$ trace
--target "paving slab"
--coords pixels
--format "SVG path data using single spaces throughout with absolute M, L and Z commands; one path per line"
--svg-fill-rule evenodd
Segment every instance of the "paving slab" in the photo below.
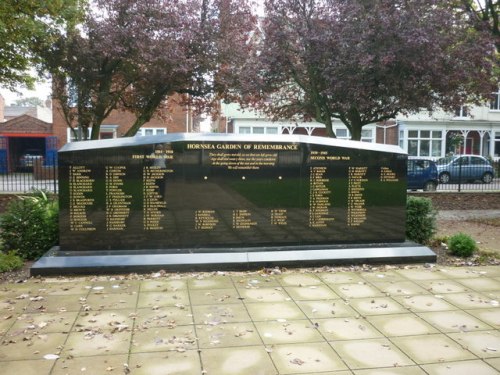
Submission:
M 130 370 L 129 374 L 140 375 L 162 375 L 166 374 L 189 375 L 200 373 L 201 363 L 198 352 L 195 350 L 190 350 L 182 353 L 176 352 L 137 353 L 131 354 L 126 367 Z M 113 372 L 109 372 L 109 374 L 113 374 Z
M 99 355 L 87 357 L 75 357 L 69 356 L 66 358 L 63 357 L 57 360 L 51 373 L 51 375 L 91 374 L 103 374 L 124 373 L 128 360 L 128 355 L 123 354 L 121 355 Z
M 354 373 L 356 375 L 429 375 L 423 370 L 417 366 L 397 366 L 399 367 L 381 368 L 362 370 L 355 370 Z
M 285 291 L 296 301 L 311 300 L 329 300 L 339 298 L 339 297 L 332 289 L 325 285 L 309 285 L 311 286 L 289 287 L 284 287 Z
M 226 323 L 246 322 L 251 321 L 250 317 L 246 308 L 242 303 L 237 304 L 226 304 L 206 305 L 192 306 L 194 321 L 197 324 L 201 324 L 216 325 Z
M 286 270 L 274 269 L 248 272 L 174 273 L 157 272 L 145 275 L 97 276 L 73 278 L 37 278 L 18 284 L 0 283 L 0 373 L 31 375 L 92 374 L 125 373 L 133 375 L 179 374 L 283 375 L 287 374 L 358 375 L 488 374 L 500 373 L 500 267 L 390 266 Z
M 393 299 L 397 301 L 407 309 L 414 312 L 441 311 L 448 311 L 453 310 L 458 308 L 445 301 L 443 295 L 416 295 L 412 296 L 397 296 Z
M 262 345 L 262 340 L 254 324 L 250 322 L 246 322 L 242 323 L 230 323 L 213 326 L 214 325 L 196 325 L 196 334 L 198 341 L 198 347 L 202 349 L 215 348 L 226 348 L 258 345 Z
M 401 295 L 405 296 L 409 296 L 423 294 L 429 294 L 428 290 L 412 281 L 397 280 L 395 281 L 374 281 L 373 285 L 379 289 L 387 295 L 394 296 Z
M 416 363 L 395 346 L 392 342 L 387 339 L 365 339 L 363 340 L 355 340 L 339 341 L 331 343 L 332 346 L 345 362 L 349 368 L 355 370 L 357 369 L 394 367 L 414 365 Z
M 367 298 L 353 299 L 349 300 L 349 305 L 353 308 L 362 316 L 379 315 L 383 315 L 399 313 L 404 313 L 408 310 L 401 304 L 396 301 L 396 300 L 389 297 L 377 297 L 375 298 Z
M 323 372 L 343 370 L 348 369 L 344 362 L 339 356 L 336 351 L 333 350 L 331 346 L 326 343 L 310 343 L 308 344 L 292 344 L 278 345 L 274 346 L 270 354 L 273 361 L 279 373 L 286 374 L 319 374 Z
M 465 311 L 474 316 L 489 325 L 495 329 L 500 329 L 500 310 L 497 308 L 492 308 L 490 309 L 467 310 Z
M 500 358 L 487 358 L 489 359 L 484 359 L 484 362 L 488 364 L 495 369 L 500 373 Z
M 249 374 L 262 375 L 266 375 L 277 374 L 278 372 L 266 349 L 261 346 L 251 346 L 247 347 L 208 349 L 201 351 L 201 358 L 203 367 L 207 374 L 230 375 L 245 375 Z
M 417 315 L 409 313 L 405 314 L 382 315 L 372 316 L 368 316 L 367 320 L 383 334 L 387 337 L 422 335 L 430 334 L 438 332 L 433 326 L 427 323 Z
M 392 338 L 391 341 L 396 345 L 408 356 L 418 364 L 445 362 L 449 362 L 468 359 L 476 359 L 477 357 L 469 351 L 446 335 L 442 334 L 434 334 L 430 335 L 424 335 L 401 337 Z
M 447 375 L 451 374 L 456 375 L 469 375 L 473 374 L 488 375 L 493 375 L 498 374 L 497 370 L 486 363 L 480 360 L 472 360 L 468 361 L 450 362 L 436 364 L 424 365 L 422 367 L 428 374 L 437 375 Z
M 329 299 L 331 300 L 308 301 L 296 301 L 297 305 L 308 318 L 312 320 L 317 319 L 323 318 L 340 317 L 345 317 L 354 316 L 358 314 L 353 308 L 349 306 L 349 303 L 341 299 Z
M 183 305 L 178 306 L 171 306 L 148 308 L 138 308 L 128 316 L 135 321 L 135 329 L 147 329 L 157 327 L 174 327 L 178 325 L 185 325 L 194 324 L 193 314 L 192 314 L 190 308 Z
M 497 331 L 476 331 L 478 332 L 454 333 L 449 334 L 450 339 L 451 338 L 474 354 L 480 358 L 496 358 L 500 357 L 500 333 Z
M 315 320 L 315 324 L 319 327 L 317 328 L 328 341 L 359 339 L 367 339 L 384 337 L 375 327 L 366 320 L 357 316 L 358 317 L 323 319 Z
M 48 374 L 50 373 L 55 361 L 49 361 L 43 359 L 39 360 L 19 360 L 15 361 L 1 362 L 2 372 L 6 374 L 12 374 L 33 375 Z
M 418 315 L 423 319 L 436 328 L 445 333 L 460 332 L 467 332 L 492 329 L 492 327 L 464 311 L 445 311 L 441 312 L 435 312 L 419 313 Z

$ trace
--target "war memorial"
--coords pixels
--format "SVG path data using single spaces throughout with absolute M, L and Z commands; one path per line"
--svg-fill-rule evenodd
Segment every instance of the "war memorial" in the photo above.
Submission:
M 435 261 L 435 255 L 429 248 L 405 241 L 406 193 L 406 155 L 400 147 L 301 135 L 261 136 L 214 134 L 176 134 L 69 143 L 59 151 L 60 243 L 32 266 L 31 275 L 116 272 L 135 272 L 159 269 L 170 270 L 243 269 L 274 266 L 301 266 L 369 262 L 422 262 Z

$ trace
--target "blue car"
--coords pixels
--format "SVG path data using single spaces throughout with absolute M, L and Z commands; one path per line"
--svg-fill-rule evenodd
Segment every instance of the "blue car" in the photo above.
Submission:
M 413 190 L 421 189 L 425 191 L 435 191 L 438 185 L 438 171 L 435 162 L 431 160 L 425 159 L 408 159 L 407 170 L 407 188 Z
M 485 183 L 491 183 L 494 177 L 494 169 L 490 162 L 484 157 L 476 155 L 457 155 L 453 156 L 442 158 L 437 161 L 437 165 L 440 183 L 448 183 L 453 181 L 472 182 L 479 180 Z

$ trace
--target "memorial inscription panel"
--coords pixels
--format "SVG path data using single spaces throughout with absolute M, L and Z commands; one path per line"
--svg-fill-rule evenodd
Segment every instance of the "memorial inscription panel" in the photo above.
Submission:
M 234 252 L 240 247 L 365 243 L 392 243 L 405 241 L 406 177 L 406 154 L 397 147 L 302 136 L 245 137 L 241 136 L 190 136 L 168 135 L 155 137 L 85 142 L 65 146 L 59 153 L 60 213 L 60 249 L 70 251 L 160 249 L 166 252 L 206 251 L 212 247 Z

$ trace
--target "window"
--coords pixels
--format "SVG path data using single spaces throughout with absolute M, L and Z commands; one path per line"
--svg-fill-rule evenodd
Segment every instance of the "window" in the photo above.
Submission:
M 114 132 L 102 131 L 101 131 L 99 135 L 99 139 L 112 139 L 114 138 L 113 133 Z
M 276 126 L 252 126 L 254 127 L 248 126 L 239 126 L 238 131 L 239 134 L 278 134 L 278 127 Z
M 500 87 L 499 90 L 497 92 L 493 93 L 492 94 L 492 98 L 490 102 L 490 110 L 499 111 L 500 109 Z
M 363 129 L 361 133 L 361 141 L 364 142 L 372 143 L 373 141 L 373 130 L 371 129 Z
M 118 125 L 104 124 L 100 126 L 99 139 L 110 139 L 117 138 L 117 133 Z M 67 136 L 68 142 L 74 142 L 78 140 L 82 140 L 84 138 L 81 129 L 79 128 L 76 129 L 77 134 L 76 138 L 73 131 L 68 128 L 67 131 Z M 87 139 L 90 139 L 92 129 L 88 127 L 87 132 Z
M 373 129 L 362 129 L 361 134 L 361 141 L 364 142 L 372 143 L 373 141 Z M 349 130 L 344 128 L 340 128 L 342 129 L 335 129 L 335 133 L 338 139 L 351 139 L 351 135 Z
M 461 118 L 470 116 L 469 115 L 469 112 L 468 107 L 464 106 L 459 106 L 455 111 L 455 117 Z
M 84 139 L 83 138 L 82 133 L 82 129 L 77 127 L 76 132 L 78 135 L 76 138 L 75 135 L 73 131 L 69 128 L 67 130 L 67 136 L 68 142 L 73 142 Z M 91 131 L 91 129 L 86 129 L 88 130 L 87 135 L 87 139 L 90 139 Z
M 404 148 L 404 140 L 405 142 L 404 135 L 404 130 L 400 130 L 399 133 L 399 146 L 402 148 Z
M 347 129 L 338 129 L 337 128 L 336 133 L 337 138 L 342 139 L 350 139 L 350 135 Z
M 474 165 L 488 165 L 488 162 L 486 160 L 479 157 L 476 157 L 472 156 L 471 159 L 471 164 Z
M 408 155 L 412 156 L 441 157 L 442 137 L 442 131 L 416 130 L 409 130 L 408 133 L 408 147 L 407 149 Z
M 167 133 L 166 128 L 141 128 L 137 131 L 136 136 L 146 136 L 159 135 L 163 135 Z

